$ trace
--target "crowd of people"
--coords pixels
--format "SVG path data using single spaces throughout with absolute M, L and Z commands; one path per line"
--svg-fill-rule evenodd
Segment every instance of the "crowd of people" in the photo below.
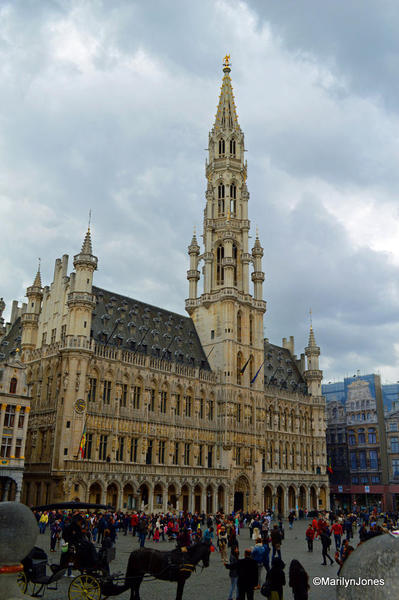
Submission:
M 147 539 L 157 543 L 161 540 L 171 542 L 183 551 L 191 545 L 201 541 L 208 542 L 212 551 L 218 552 L 222 563 L 228 571 L 230 582 L 228 600 L 253 600 L 255 590 L 260 590 L 263 595 L 271 600 L 283 600 L 283 592 L 286 585 L 285 566 L 282 556 L 282 548 L 285 532 L 282 518 L 269 511 L 248 513 L 239 512 L 229 515 L 218 513 L 214 515 L 184 513 L 148 514 L 142 511 L 116 512 L 90 512 L 52 511 L 34 512 L 42 535 L 50 528 L 50 551 L 55 552 L 58 543 L 63 551 L 64 545 L 76 544 L 77 538 L 98 544 L 100 553 L 109 571 L 109 556 L 118 535 L 137 537 L 140 547 L 144 547 Z M 358 531 L 359 543 L 397 528 L 398 515 L 379 515 L 375 511 L 358 513 L 326 512 L 310 516 L 305 535 L 308 552 L 313 552 L 315 539 L 321 541 L 322 565 L 337 563 L 339 572 L 346 559 L 354 549 L 353 535 Z M 292 590 L 294 600 L 308 600 L 309 578 L 304 568 L 298 560 L 292 559 L 288 573 L 288 585 Z M 248 527 L 252 547 L 245 548 L 241 559 L 239 545 L 240 533 L 243 527 Z M 288 527 L 294 529 L 297 516 L 293 510 L 288 517 Z M 330 549 L 333 543 L 335 547 L 334 558 Z M 306 513 L 297 517 L 308 518 Z

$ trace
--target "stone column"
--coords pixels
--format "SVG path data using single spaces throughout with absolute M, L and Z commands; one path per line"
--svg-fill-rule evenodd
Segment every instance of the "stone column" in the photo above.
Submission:
M 168 493 L 167 488 L 164 488 L 163 490 L 163 494 L 162 499 L 163 497 L 162 509 L 163 513 L 166 513 L 167 511 L 168 497 Z
M 22 471 L 14 472 L 14 478 L 16 485 L 16 495 L 15 500 L 16 502 L 20 502 L 22 487 L 23 475 L 23 471 L 21 470 Z
M 17 405 L 15 410 L 15 414 L 13 430 L 12 442 L 11 449 L 10 458 L 14 459 L 15 457 L 16 437 L 17 439 L 18 424 L 21 406 Z
M 304 509 L 309 510 L 310 510 L 310 496 L 309 489 L 306 485 L 305 487 L 305 504 Z
M 154 489 L 152 485 L 150 488 L 149 486 L 149 500 L 148 509 L 149 513 L 152 513 L 154 509 Z
M 6 403 L 5 403 L 1 405 L 0 422 L 0 433 L 1 435 L 3 431 L 4 423 L 5 413 L 7 405 Z
M 28 423 L 30 410 L 30 407 L 25 407 L 25 414 L 23 427 L 22 436 L 22 440 L 21 457 L 23 460 L 25 457 L 25 449 L 27 434 Z
M 286 517 L 288 514 L 288 490 L 284 490 L 283 503 L 283 508 L 284 516 Z
M 212 502 L 212 512 L 214 515 L 217 511 L 217 491 L 216 493 L 214 489 L 213 491 Z
M 206 492 L 205 488 L 202 488 L 201 497 L 201 512 L 206 512 Z

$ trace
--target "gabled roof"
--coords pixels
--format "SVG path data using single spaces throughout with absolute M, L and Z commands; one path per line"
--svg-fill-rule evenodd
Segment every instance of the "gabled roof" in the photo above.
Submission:
M 118 346 L 140 354 L 156 357 L 189 366 L 199 367 L 205 370 L 211 370 L 191 318 L 118 294 L 93 286 L 92 291 L 96 298 L 96 305 L 92 320 L 92 336 L 95 341 L 105 343 L 109 346 Z
M 285 389 L 291 392 L 297 392 L 303 394 L 307 394 L 307 388 L 306 383 L 298 368 L 295 360 L 291 353 L 287 348 L 283 348 L 270 343 L 264 339 L 264 354 L 265 358 L 264 369 L 264 380 L 265 388 L 270 387 Z

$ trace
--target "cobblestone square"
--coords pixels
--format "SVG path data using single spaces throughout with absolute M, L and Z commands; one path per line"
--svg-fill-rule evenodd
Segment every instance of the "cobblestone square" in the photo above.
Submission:
M 305 537 L 305 530 L 309 522 L 305 520 L 295 522 L 292 531 L 288 527 L 288 523 L 284 523 L 285 531 L 285 538 L 282 545 L 282 557 L 286 565 L 285 571 L 287 582 L 284 591 L 284 599 L 289 600 L 293 598 L 291 589 L 288 585 L 288 571 L 290 562 L 294 557 L 301 562 L 309 576 L 310 585 L 309 600 L 335 600 L 335 586 L 314 586 L 311 580 L 315 577 L 325 576 L 336 577 L 338 565 L 326 566 L 321 566 L 321 543 L 315 539 L 313 553 L 308 553 Z M 210 568 L 201 571 L 201 567 L 186 581 L 184 599 L 227 600 L 230 582 L 228 572 L 222 564 L 219 553 L 215 552 L 211 556 Z M 126 536 L 119 532 L 116 544 L 116 559 L 111 564 L 111 573 L 125 573 L 129 553 L 138 547 L 138 540 L 130 534 Z M 141 595 L 142 600 L 174 600 L 176 592 L 176 584 L 157 581 L 142 582 Z M 68 597 L 67 592 L 71 579 L 65 577 L 60 583 L 58 591 L 47 591 L 44 597 L 50 600 L 62 600 Z M 44 548 L 48 554 L 50 562 L 59 562 L 60 551 L 49 553 L 49 535 L 47 534 L 38 536 L 37 545 Z M 248 528 L 243 528 L 239 536 L 240 556 L 242 558 L 244 549 L 255 544 L 250 540 Z M 157 544 L 146 540 L 146 546 L 164 550 L 172 549 L 175 544 L 161 541 Z M 123 600 L 130 600 L 130 590 L 117 597 Z M 257 591 L 254 599 L 259 600 L 264 597 Z M 358 544 L 358 536 L 355 532 L 354 545 Z M 334 544 L 332 540 L 331 555 L 334 551 Z

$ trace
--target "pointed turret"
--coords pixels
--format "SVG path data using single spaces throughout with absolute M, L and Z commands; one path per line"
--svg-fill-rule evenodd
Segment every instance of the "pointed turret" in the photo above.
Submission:
M 91 318 L 95 303 L 95 299 L 92 293 L 92 287 L 93 273 L 97 268 L 98 259 L 93 254 L 90 227 L 88 227 L 82 246 L 80 253 L 74 256 L 74 265 L 76 273 L 71 274 L 71 291 L 68 295 L 67 303 L 69 310 L 69 321 L 67 331 L 67 338 L 78 338 L 82 337 L 88 340 L 90 336 Z
M 221 129 L 225 131 L 234 130 L 240 131 L 234 98 L 232 83 L 230 76 L 231 69 L 230 68 L 230 55 L 226 55 L 224 61 L 224 67 L 223 69 L 224 75 L 221 88 L 217 110 L 215 117 L 214 129 Z
M 264 251 L 260 243 L 259 236 L 257 230 L 254 246 L 252 249 L 252 253 L 254 269 L 251 278 L 253 282 L 254 286 L 254 298 L 257 300 L 262 300 L 263 294 L 263 283 L 265 278 L 265 274 L 262 270 L 262 259 Z
M 315 336 L 312 324 L 310 326 L 308 346 L 305 349 L 305 354 L 307 358 L 307 369 L 304 374 L 305 379 L 307 382 L 309 391 L 312 396 L 321 396 L 321 383 L 323 375 L 321 370 L 319 368 L 320 347 L 316 344 Z
M 40 266 L 36 274 L 33 285 L 35 287 L 42 288 L 41 275 L 40 270 Z
M 318 350 L 320 354 L 320 348 L 317 346 L 313 329 L 312 324 L 310 327 L 309 337 L 308 346 L 309 349 L 318 349 Z
M 188 253 L 190 257 L 190 267 L 187 273 L 187 278 L 189 282 L 189 300 L 194 301 L 197 297 L 197 286 L 200 275 L 198 268 L 199 256 L 200 252 L 200 248 L 197 241 L 195 229 L 192 238 L 191 243 L 188 248 Z M 186 307 L 190 313 L 191 305 Z
M 90 265 L 94 271 L 97 267 L 97 258 L 93 254 L 91 237 L 90 226 L 85 235 L 85 236 L 80 253 L 74 256 L 74 266 L 76 270 L 77 265 Z
M 26 295 L 28 299 L 27 308 L 26 312 L 22 316 L 22 337 L 21 341 L 22 357 L 24 357 L 24 351 L 36 348 L 37 344 L 38 327 L 39 319 L 43 297 L 43 292 L 40 268 L 40 258 L 37 272 L 32 285 L 27 288 Z
M 91 238 L 90 227 L 89 227 L 85 236 L 84 241 L 82 245 L 81 254 L 92 255 L 92 243 Z

